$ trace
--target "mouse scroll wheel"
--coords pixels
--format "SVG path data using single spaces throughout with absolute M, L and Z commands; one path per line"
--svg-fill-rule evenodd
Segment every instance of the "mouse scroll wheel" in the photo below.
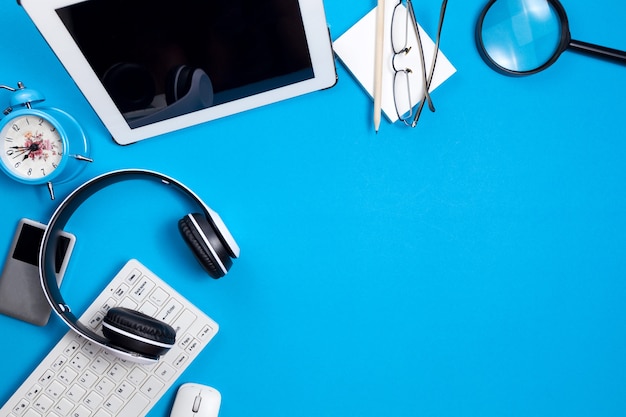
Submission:
M 199 396 L 196 396 L 192 407 L 192 411 L 193 413 L 197 413 L 199 411 L 201 402 L 202 401 L 202 397 L 198 395 Z

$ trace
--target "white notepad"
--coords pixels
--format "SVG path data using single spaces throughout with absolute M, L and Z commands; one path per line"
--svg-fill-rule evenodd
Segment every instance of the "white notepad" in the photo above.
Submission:
M 374 8 L 333 43 L 333 47 L 337 55 L 347 68 L 357 79 L 369 95 L 373 97 L 374 83 L 376 8 Z M 394 71 L 392 65 L 393 53 L 391 43 L 391 19 L 396 2 L 388 0 L 385 5 L 384 21 L 385 25 L 385 38 L 383 43 L 382 110 L 385 117 L 392 122 L 398 121 L 398 117 L 395 109 L 392 89 L 393 85 Z M 414 46 L 411 52 L 400 60 L 396 59 L 396 63 L 403 67 L 408 67 L 412 69 L 411 79 L 412 101 L 414 105 L 418 103 L 423 94 L 421 65 L 417 45 L 417 35 L 409 29 L 409 44 Z M 430 88 L 431 92 L 457 71 L 440 49 L 438 56 L 435 71 Z M 427 71 L 430 67 L 434 53 L 435 43 L 420 26 L 420 35 L 422 42 Z M 402 6 L 402 10 L 397 12 L 406 13 L 406 9 Z M 403 111 L 409 111 L 407 103 Z M 433 99 L 435 106 L 437 101 Z

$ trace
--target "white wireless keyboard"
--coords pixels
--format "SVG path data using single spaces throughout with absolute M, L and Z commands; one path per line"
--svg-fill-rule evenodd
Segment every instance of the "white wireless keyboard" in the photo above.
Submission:
M 101 322 L 107 310 L 115 306 L 129 307 L 165 321 L 177 331 L 176 345 L 155 364 L 147 365 L 135 364 L 119 359 L 70 330 L 51 351 L 14 394 L 0 410 L 0 417 L 143 417 L 175 381 L 218 331 L 218 325 L 201 311 L 136 260 L 130 260 L 96 299 L 81 317 L 81 322 L 89 325 L 100 334 Z

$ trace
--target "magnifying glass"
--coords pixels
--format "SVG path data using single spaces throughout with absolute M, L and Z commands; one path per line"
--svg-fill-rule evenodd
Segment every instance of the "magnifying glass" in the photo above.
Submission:
M 571 39 L 568 21 L 564 8 L 558 0 L 490 0 L 480 15 L 476 29 L 476 39 L 481 57 L 496 71 L 509 75 L 530 75 L 543 70 L 552 65 L 566 49 L 609 60 L 626 65 L 626 52 Z

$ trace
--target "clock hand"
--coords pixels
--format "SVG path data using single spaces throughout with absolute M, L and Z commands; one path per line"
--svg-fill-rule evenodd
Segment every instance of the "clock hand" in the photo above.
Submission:
M 32 151 L 36 151 L 40 149 L 44 149 L 45 151 L 45 146 L 44 146 L 39 142 L 32 142 L 30 145 L 26 146 L 11 146 L 10 149 L 25 150 Z
M 17 151 L 14 157 L 13 155 L 13 159 L 15 159 L 23 155 L 25 160 L 27 158 L 29 157 L 30 152 L 27 148 L 25 149 L 20 149 L 20 150 L 18 153 Z

